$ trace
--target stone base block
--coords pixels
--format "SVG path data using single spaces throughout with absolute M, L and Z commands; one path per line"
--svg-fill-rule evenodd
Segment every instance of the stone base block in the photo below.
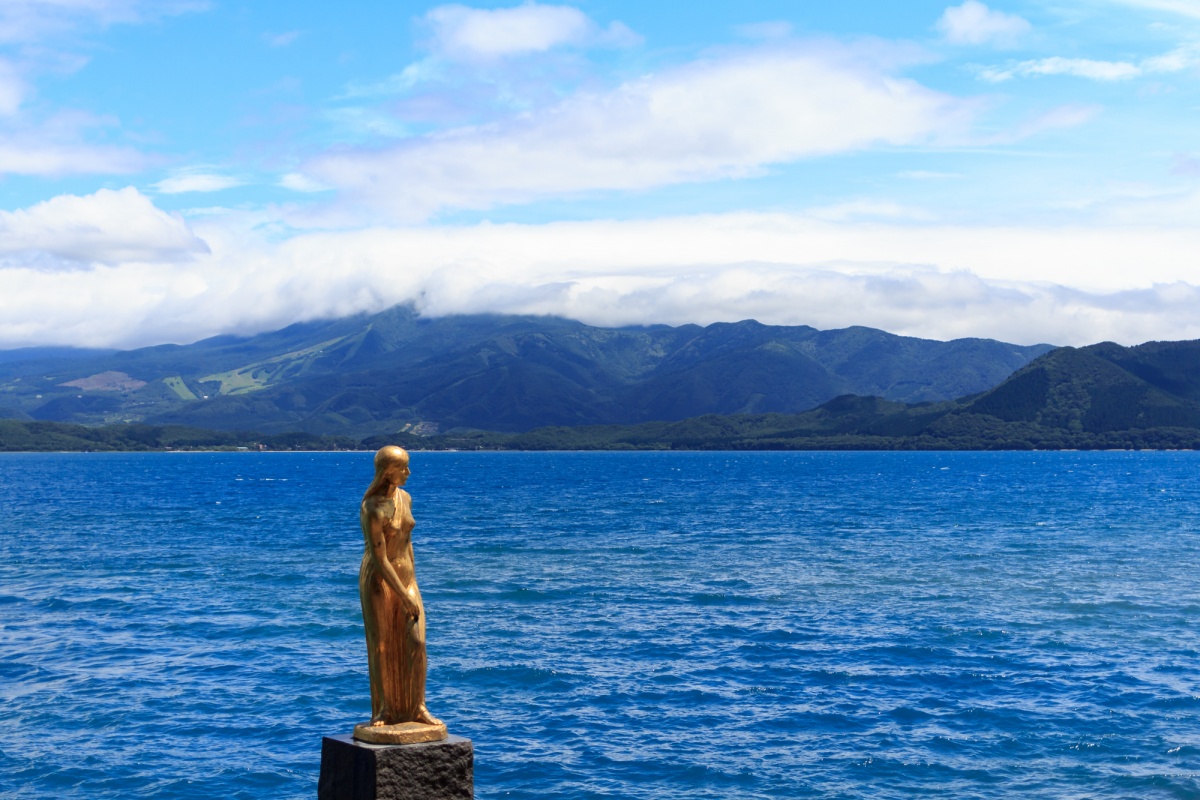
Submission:
M 321 767 L 318 788 L 318 800 L 473 800 L 473 748 L 470 740 L 452 735 L 442 741 L 400 745 L 380 745 L 357 741 L 348 734 L 323 738 Z

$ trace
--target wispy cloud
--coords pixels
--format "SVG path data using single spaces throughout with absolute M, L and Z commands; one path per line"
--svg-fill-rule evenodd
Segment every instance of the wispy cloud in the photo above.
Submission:
M 324 115 L 337 128 L 341 141 L 351 141 L 360 140 L 365 137 L 375 137 L 396 138 L 406 136 L 409 132 L 408 127 L 393 114 L 378 108 L 367 106 L 347 106 L 328 110 Z
M 412 221 L 448 208 L 482 208 L 586 191 L 633 189 L 756 175 L 771 164 L 876 146 L 924 143 L 951 136 L 966 126 L 972 105 L 879 70 L 851 49 L 809 43 L 795 48 L 734 54 L 699 62 L 632 81 L 606 93 L 580 93 L 552 107 L 488 125 L 456 129 L 406 141 L 390 148 L 339 152 L 313 159 L 300 171 L 322 183 L 340 188 L 361 202 Z
M 429 61 L 421 61 L 409 65 L 399 72 L 389 76 L 383 80 L 363 83 L 353 83 L 348 86 L 343 94 L 335 99 L 345 99 L 384 96 L 408 92 L 421 83 L 429 80 L 438 73 L 437 67 Z
M 0 129 L 0 175 L 53 176 L 88 174 L 126 174 L 138 171 L 147 165 L 148 159 L 141 153 L 131 148 L 87 143 L 84 138 L 89 129 L 106 125 L 107 121 L 94 119 L 88 115 L 63 113 L 42 122 L 20 121 Z
M 278 33 L 263 33 L 263 39 L 269 46 L 277 48 L 289 46 L 302 36 L 304 32 L 297 30 Z
M 8 60 L 0 59 L 0 117 L 11 116 L 17 112 L 25 99 L 28 89 L 27 83 L 15 66 Z
M 492 59 L 543 52 L 562 46 L 592 44 L 632 45 L 641 39 L 621 22 L 615 22 L 603 30 L 585 14 L 573 6 L 549 5 L 530 2 L 516 7 L 493 9 L 478 9 L 456 4 L 439 6 L 426 13 L 423 18 L 432 31 L 434 50 L 453 58 L 478 59 Z
M 200 171 L 192 171 L 179 173 L 159 181 L 152 186 L 156 191 L 163 194 L 175 194 L 199 192 L 214 192 L 242 186 L 245 182 L 241 179 L 229 175 Z
M 288 190 L 304 193 L 313 193 L 326 191 L 330 188 L 299 173 L 288 173 L 280 177 L 277 185 Z
M 106 26 L 123 23 L 137 23 L 173 15 L 204 10 L 210 6 L 207 0 L 4 0 L 0 5 L 0 42 L 32 42 L 86 25 Z
M 990 82 L 1001 82 L 1009 80 L 1016 76 L 1066 75 L 1104 81 L 1125 80 L 1143 75 L 1142 67 L 1129 62 L 1108 61 L 1074 58 L 1051 57 L 1043 59 L 1024 61 L 1007 68 L 989 68 L 980 73 L 982 78 Z
M 937 28 L 946 40 L 954 44 L 972 45 L 991 44 L 999 46 L 1011 46 L 1022 36 L 1033 29 L 1029 22 L 1018 16 L 991 9 L 979 0 L 967 0 L 960 5 L 947 8 L 937 22 Z
M 1045 132 L 1073 128 L 1088 123 L 1102 112 L 1102 107 L 1097 105 L 1066 104 L 1051 109 L 1035 116 L 1018 125 L 1011 130 L 991 137 L 988 143 L 999 144 L 1016 142 L 1036 136 Z
M 1019 76 L 1026 77 L 1065 75 L 1100 81 L 1116 81 L 1127 80 L 1151 74 L 1163 74 L 1180 72 L 1200 65 L 1200 48 L 1190 44 L 1181 46 L 1165 54 L 1144 59 L 1138 62 L 1055 57 L 1024 61 L 1004 67 L 991 67 L 980 71 L 980 78 L 990 82 L 1003 82 Z
M 1178 47 L 1164 54 L 1148 58 L 1141 62 L 1141 69 L 1147 73 L 1169 73 L 1180 72 L 1200 66 L 1200 45 L 1189 43 Z
M 125 174 L 143 169 L 150 159 L 133 148 L 97 142 L 99 129 L 120 127 L 114 117 L 56 108 L 44 102 L 30 102 L 36 95 L 36 76 L 44 71 L 69 72 L 82 68 L 88 59 L 61 49 L 72 33 L 123 23 L 138 23 L 205 8 L 208 3 L 193 0 L 6 0 L 0 3 L 0 45 L 16 45 L 11 51 L 21 55 L 0 59 L 0 175 L 51 176 L 90 174 Z
M 1111 0 L 1123 5 L 1168 12 L 1195 18 L 1200 18 L 1200 0 Z

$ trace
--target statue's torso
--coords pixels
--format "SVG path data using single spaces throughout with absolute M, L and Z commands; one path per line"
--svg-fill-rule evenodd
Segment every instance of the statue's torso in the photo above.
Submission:
M 392 564 L 402 582 L 407 585 L 414 581 L 414 571 L 411 546 L 411 533 L 416 523 L 411 512 L 411 500 L 404 490 L 397 490 L 391 497 L 374 499 L 374 509 L 364 508 L 364 514 L 373 511 L 382 518 L 382 528 L 384 536 L 386 557 Z

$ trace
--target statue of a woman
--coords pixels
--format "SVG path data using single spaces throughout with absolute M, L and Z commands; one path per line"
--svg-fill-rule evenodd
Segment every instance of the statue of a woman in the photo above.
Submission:
M 371 722 L 355 726 L 354 738 L 379 743 L 405 743 L 442 740 L 448 735 L 444 724 L 430 714 L 425 705 L 426 658 L 424 610 L 415 575 L 411 532 L 414 526 L 410 495 L 401 488 L 409 477 L 408 452 L 394 445 L 380 449 L 374 458 L 375 477 L 363 498 L 359 515 L 366 546 L 360 569 L 359 586 L 367 645 L 372 709 Z

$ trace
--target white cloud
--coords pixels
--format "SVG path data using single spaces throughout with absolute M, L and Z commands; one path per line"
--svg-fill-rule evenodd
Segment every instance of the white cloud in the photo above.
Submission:
M 1018 75 L 1023 76 L 1066 75 L 1104 81 L 1124 80 L 1140 76 L 1143 68 L 1129 62 L 1096 60 L 1077 58 L 1050 57 L 1044 59 L 1025 61 L 1007 69 L 998 69 L 986 70 L 981 74 L 984 79 L 993 82 L 1002 82 Z
M 244 181 L 232 176 L 202 172 L 183 172 L 154 183 L 153 188 L 158 192 L 164 194 L 176 194 L 198 192 L 215 192 L 244 185 Z
M 1021 17 L 990 9 L 983 3 L 976 0 L 966 0 L 960 6 L 947 7 L 937 23 L 937 29 L 951 43 L 969 45 L 992 44 L 1000 46 L 1011 46 L 1024 34 L 1031 30 L 1031 24 Z
M 593 42 L 620 45 L 634 44 L 639 38 L 622 23 L 614 23 L 603 33 L 590 18 L 577 8 L 561 5 L 547 5 L 530 2 L 516 7 L 495 9 L 477 9 L 455 4 L 439 6 L 426 13 L 423 19 L 434 32 L 434 49 L 452 58 L 489 59 L 543 52 L 565 45 L 580 45 Z
M 329 188 L 299 173 L 287 173 L 280 178 L 277 185 L 283 188 L 302 193 L 312 193 L 325 191 Z
M 905 335 L 944 339 L 980 336 L 1021 343 L 1087 344 L 1108 339 L 1136 343 L 1155 338 L 1195 338 L 1200 330 L 1190 305 L 1200 301 L 1200 286 L 1178 283 L 1107 293 L 1093 293 L 1044 282 L 1015 282 L 988 280 L 969 272 L 913 267 L 855 271 L 852 265 L 834 265 L 829 268 L 746 263 L 693 271 L 663 279 L 599 278 L 525 286 L 496 284 L 464 285 L 480 276 L 445 273 L 432 283 L 423 299 L 425 313 L 506 310 L 512 313 L 549 314 L 588 319 L 595 324 L 636 325 L 649 318 L 670 324 L 705 323 L 751 318 L 770 324 L 808 324 L 823 330 L 865 324 Z
M 336 99 L 342 99 L 383 96 L 408 92 L 421 83 L 429 80 L 438 75 L 438 69 L 434 62 L 428 59 L 408 65 L 400 72 L 389 76 L 383 80 L 369 83 L 354 82 L 347 86 L 346 91 Z
M 581 93 L 554 107 L 490 125 L 462 128 L 414 139 L 386 149 L 354 150 L 328 154 L 306 164 L 302 172 L 319 182 L 346 190 L 356 200 L 411 221 L 447 208 L 483 208 L 575 192 L 642 188 L 760 174 L 767 165 L 882 145 L 913 145 L 948 139 L 960 133 L 970 116 L 972 105 L 872 67 L 860 53 L 812 44 L 798 49 L 730 55 L 635 80 L 606 93 Z
M 979 77 L 990 82 L 1003 82 L 1017 76 L 1028 77 L 1051 75 L 1065 75 L 1101 81 L 1112 81 L 1127 80 L 1149 74 L 1174 73 L 1200 66 L 1200 49 L 1193 45 L 1184 45 L 1162 55 L 1144 59 L 1140 62 L 1095 60 L 1091 59 L 1054 57 L 1024 61 L 1003 68 L 995 67 L 982 70 Z
M 177 14 L 206 9 L 209 4 L 204 0 L 3 0 L 0 4 L 0 42 L 30 42 L 56 35 L 84 24 L 94 24 L 102 27 L 122 23 L 137 23 Z
M 1200 46 L 1193 44 L 1185 44 L 1163 55 L 1149 58 L 1142 61 L 1141 66 L 1145 73 L 1173 73 L 1195 68 L 1200 65 Z
M 1088 59 L 1052 57 L 1022 64 L 1022 74 L 1033 75 L 1068 75 L 1106 81 L 1127 79 L 1141 74 L 1141 69 L 1136 65 L 1126 62 L 1101 61 Z
M 207 252 L 207 245 L 193 233 L 182 219 L 157 209 L 148 198 L 131 187 L 116 191 L 103 189 L 88 196 L 62 195 L 24 209 L 0 212 L 0 256 L 8 267 L 32 263 L 53 269 L 91 265 L 96 263 L 121 264 L 128 262 L 171 262 Z
M 1185 213 L 1174 227 L 1108 218 L 1087 226 L 962 226 L 877 219 L 822 219 L 814 214 L 740 213 L 630 221 L 565 222 L 539 225 L 479 225 L 307 233 L 281 242 L 235 214 L 209 216 L 192 223 L 213 252 L 164 265 L 119 262 L 65 275 L 31 261 L 0 269 L 0 346 L 36 343 L 146 344 L 276 328 L 298 320 L 380 310 L 398 302 L 413 301 L 429 315 L 480 312 L 557 314 L 605 325 L 728 321 L 752 317 L 771 324 L 810 324 L 824 329 L 861 324 L 924 337 L 988 336 L 1022 343 L 1084 344 L 1105 339 L 1134 343 L 1151 339 L 1200 338 L 1194 265 L 1200 234 Z M 38 244 L 61 241 L 59 229 L 39 235 Z M 108 226 L 123 230 L 129 214 L 113 215 Z M 173 233 L 186 245 L 186 234 L 176 227 Z

